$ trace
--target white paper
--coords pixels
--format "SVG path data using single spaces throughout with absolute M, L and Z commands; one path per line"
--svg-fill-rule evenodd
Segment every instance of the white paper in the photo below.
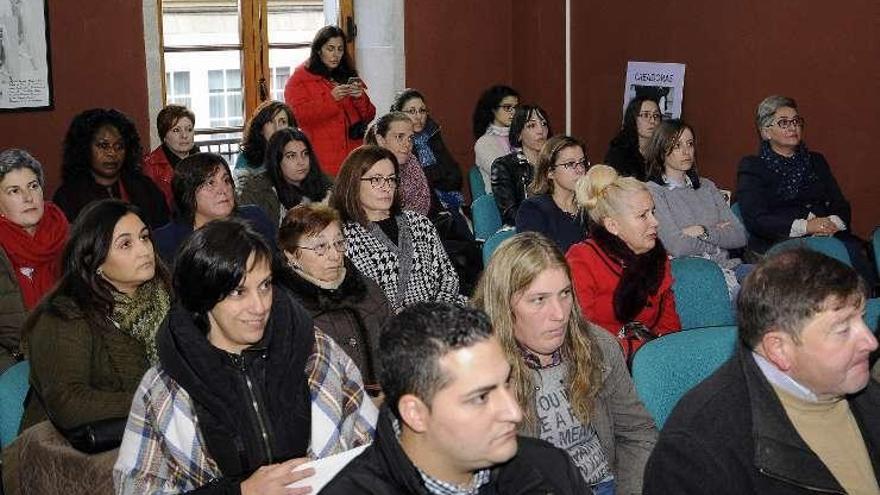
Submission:
M 312 476 L 288 485 L 288 488 L 301 487 L 309 486 L 313 489 L 311 493 L 316 494 L 328 483 L 352 460 L 363 452 L 367 445 L 365 445 L 337 454 L 306 463 L 297 467 L 297 471 L 311 467 L 315 469 L 315 474 Z
M 0 0 L 0 109 L 35 108 L 50 106 L 50 93 L 49 70 L 47 52 L 47 31 L 44 0 Z
M 623 106 L 624 112 L 630 100 L 638 95 L 649 94 L 660 103 L 660 110 L 664 119 L 675 118 L 680 118 L 682 106 L 685 70 L 685 64 L 630 61 L 628 63 L 624 93 Z

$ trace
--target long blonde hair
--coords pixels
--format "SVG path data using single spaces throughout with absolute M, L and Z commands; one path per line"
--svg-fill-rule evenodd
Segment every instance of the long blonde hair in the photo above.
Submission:
M 630 193 L 642 191 L 648 192 L 646 185 L 633 177 L 621 177 L 614 168 L 607 165 L 599 164 L 593 166 L 586 172 L 585 176 L 578 181 L 576 188 L 576 201 L 579 207 L 586 209 L 591 220 L 599 225 L 604 225 L 604 219 L 624 211 L 623 206 L 627 200 L 623 197 Z
M 534 430 L 537 425 L 535 405 L 534 371 L 526 365 L 514 335 L 513 299 L 526 290 L 539 275 L 549 269 L 562 268 L 570 282 L 571 273 L 564 257 L 555 244 L 543 235 L 535 232 L 523 232 L 503 242 L 494 253 L 479 282 L 471 304 L 487 313 L 511 366 L 511 386 L 518 401 L 524 412 L 523 428 Z M 601 352 L 590 334 L 589 324 L 582 317 L 578 303 L 574 300 L 566 329 L 566 337 L 561 348 L 562 358 L 567 367 L 564 383 L 574 415 L 584 424 L 588 424 L 596 396 L 601 386 Z

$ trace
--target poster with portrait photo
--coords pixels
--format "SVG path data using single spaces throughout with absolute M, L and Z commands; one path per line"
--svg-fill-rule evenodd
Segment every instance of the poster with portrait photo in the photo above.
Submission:
M 47 0 L 0 0 L 0 111 L 16 111 L 52 108 L 52 99 L 49 54 Z
M 623 104 L 624 111 L 630 100 L 638 96 L 648 96 L 657 101 L 664 119 L 681 117 L 685 69 L 685 64 L 629 61 L 627 66 L 627 70 Z

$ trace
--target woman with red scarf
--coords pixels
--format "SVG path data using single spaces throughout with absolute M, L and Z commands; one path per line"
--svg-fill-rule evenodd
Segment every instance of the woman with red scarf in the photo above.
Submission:
M 68 236 L 68 223 L 62 211 L 51 202 L 43 202 L 43 173 L 41 164 L 27 152 L 19 149 L 9 149 L 0 152 L 0 374 L 20 358 L 19 349 L 19 332 L 27 314 L 54 285 L 58 278 L 60 269 L 60 255 Z

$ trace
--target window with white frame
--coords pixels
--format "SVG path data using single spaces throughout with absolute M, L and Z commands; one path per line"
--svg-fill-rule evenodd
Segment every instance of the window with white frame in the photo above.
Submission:
M 241 74 L 239 69 L 208 70 L 209 119 L 209 127 L 241 127 L 244 121 L 243 115 L 242 94 Z
M 183 72 L 166 72 L 166 103 L 182 105 L 190 109 L 192 102 L 190 88 L 190 73 L 187 71 Z

